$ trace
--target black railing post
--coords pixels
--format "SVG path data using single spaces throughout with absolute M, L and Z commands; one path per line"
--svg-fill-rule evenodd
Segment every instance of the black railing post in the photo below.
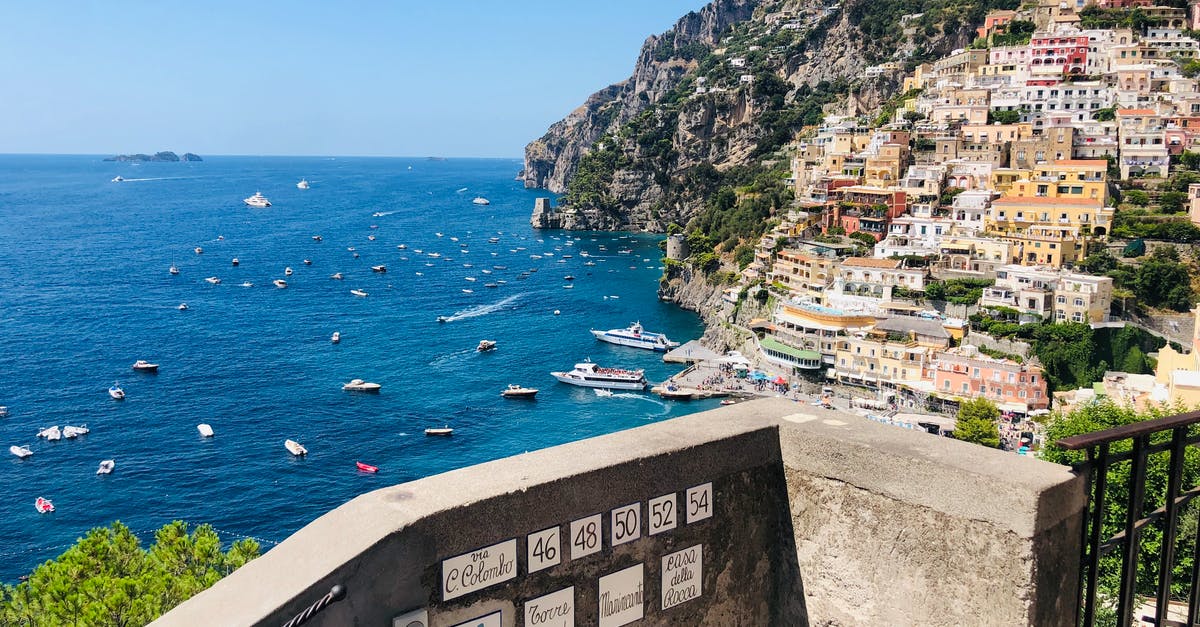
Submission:
M 1186 441 L 1187 427 L 1180 427 L 1173 431 L 1169 464 L 1169 474 L 1167 491 L 1164 503 L 1164 515 L 1165 525 L 1162 542 L 1158 578 L 1159 582 L 1156 599 L 1156 625 L 1165 625 L 1164 620 L 1168 615 L 1173 570 L 1176 535 L 1178 528 L 1177 507 L 1176 499 L 1179 493 L 1186 449 Z
M 1091 465 L 1092 501 L 1093 510 L 1090 525 L 1085 521 L 1084 527 L 1085 539 L 1083 546 L 1085 562 L 1082 575 L 1085 577 L 1082 627 L 1093 627 L 1095 620 L 1095 600 L 1098 583 L 1098 574 L 1100 555 L 1100 546 L 1103 536 L 1104 511 L 1106 498 L 1109 443 L 1105 442 L 1094 448 L 1088 448 L 1087 453 Z
M 1132 619 L 1136 592 L 1138 553 L 1140 546 L 1140 528 L 1137 523 L 1141 517 L 1145 493 L 1146 447 L 1148 436 L 1144 434 L 1133 437 L 1133 444 L 1129 488 L 1129 498 L 1124 533 L 1120 588 L 1117 617 L 1119 625 L 1129 625 Z

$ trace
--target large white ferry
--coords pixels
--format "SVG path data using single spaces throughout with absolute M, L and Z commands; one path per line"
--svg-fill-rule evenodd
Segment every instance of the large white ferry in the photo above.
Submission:
M 256 192 L 253 196 L 244 199 L 244 203 L 249 206 L 260 208 L 270 207 L 271 205 L 270 201 L 264 196 L 260 192 Z
M 635 322 L 625 329 L 613 329 L 605 331 L 592 329 L 591 333 L 599 340 L 615 344 L 657 351 L 666 351 L 679 346 L 678 342 L 670 341 L 664 334 L 645 331 L 639 321 Z
M 578 386 L 611 389 L 642 390 L 647 384 L 643 370 L 629 370 L 617 368 L 604 368 L 590 361 L 575 364 L 574 369 L 568 372 L 555 372 L 551 373 L 558 381 Z

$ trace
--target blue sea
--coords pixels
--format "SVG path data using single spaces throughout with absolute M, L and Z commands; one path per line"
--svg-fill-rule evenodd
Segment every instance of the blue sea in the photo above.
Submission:
M 10 409 L 0 429 L 0 579 L 9 582 L 55 556 L 90 528 L 120 520 L 151 542 L 150 532 L 173 519 L 212 524 L 228 540 L 255 537 L 268 549 L 308 522 L 361 493 L 493 459 L 646 424 L 714 406 L 715 401 L 671 403 L 645 392 L 599 397 L 591 390 L 557 383 L 549 374 L 589 357 L 600 365 L 643 368 L 654 383 L 680 370 L 656 353 L 596 342 L 588 329 L 623 327 L 636 320 L 681 342 L 703 333 L 698 317 L 656 299 L 661 254 L 656 236 L 532 230 L 528 220 L 537 193 L 513 180 L 519 160 L 215 157 L 192 163 L 116 163 L 94 156 L 0 155 L 0 403 Z M 79 439 L 48 442 L 35 437 L 42 428 L 69 424 L 92 429 Z M 509 400 L 498 395 L 510 382 L 541 389 L 535 401 Z M 345 393 L 340 386 L 355 377 L 383 384 L 380 394 Z M 252 209 L 241 202 L 257 190 L 272 200 L 271 208 Z M 135 373 L 130 366 L 140 358 L 162 365 L 157 375 Z M 282 445 L 290 437 L 308 447 L 308 457 L 294 459 Z M 53 500 L 58 511 L 41 516 L 32 505 L 39 495 Z M 425 427 L 454 427 L 452 438 L 426 437 Z M 28 443 L 35 455 L 22 461 L 6 449 Z M 100 460 L 117 462 L 112 475 L 95 475 Z M 106 390 L 117 381 L 128 397 L 112 401 Z M 482 338 L 499 343 L 492 353 L 475 351 Z M 377 475 L 357 471 L 356 460 L 380 467 Z M 216 437 L 201 438 L 198 423 L 210 423 Z M 271 285 L 292 267 L 286 290 Z M 296 189 L 302 176 L 312 188 Z

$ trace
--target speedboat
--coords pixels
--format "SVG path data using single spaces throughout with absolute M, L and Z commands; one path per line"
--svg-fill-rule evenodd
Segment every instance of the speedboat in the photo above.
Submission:
M 472 202 L 477 205 L 489 205 L 491 201 L 481 196 L 473 198 Z
M 461 291 L 464 293 L 470 294 L 473 293 L 473 290 L 469 289 L 462 289 Z
M 344 278 L 343 274 L 339 272 L 333 274 L 330 278 L 336 280 L 343 280 Z
M 476 277 L 470 276 L 466 277 L 464 277 L 464 279 L 471 282 L 475 282 L 477 280 Z
M 3 418 L 8 416 L 8 408 L 5 406 L 0 406 L 0 418 Z
M 498 287 L 498 283 L 486 283 L 483 287 L 490 288 L 494 288 Z
M 86 425 L 82 426 L 74 426 L 68 425 L 63 427 L 62 432 L 62 436 L 69 439 L 73 439 L 81 435 L 85 435 L 91 432 L 90 430 Z
M 286 439 L 284 444 L 285 448 L 292 454 L 297 457 L 307 455 L 307 449 L 296 441 L 290 439 Z
M 369 241 L 375 241 L 376 239 L 375 235 L 369 235 L 368 238 Z
M 319 242 L 323 240 L 323 237 L 320 235 L 313 235 L 312 238 L 313 241 Z
M 119 175 L 110 180 L 112 181 L 110 182 L 122 182 L 126 180 L 121 176 Z
M 496 341 L 488 340 L 485 339 L 480 341 L 477 347 L 477 351 L 484 352 L 492 350 L 496 347 Z
M 96 472 L 97 475 L 106 474 L 111 474 L 115 466 L 115 461 L 111 459 L 106 460 L 102 460 Z
M 270 201 L 259 192 L 257 192 L 252 196 L 243 200 L 245 204 L 252 207 L 261 208 L 270 207 L 271 205 Z
M 125 400 L 125 393 L 121 387 L 115 382 L 113 386 L 108 389 L 108 392 L 111 397 L 116 400 Z
M 195 246 L 194 251 L 196 254 L 202 254 L 203 252 L 203 248 L 201 247 L 196 247 Z
M 136 371 L 147 372 L 157 372 L 160 364 L 151 363 L 144 360 L 138 360 L 133 364 L 132 369 Z
M 240 260 L 236 257 L 231 260 L 231 265 L 236 267 L 240 264 Z
M 353 380 L 343 385 L 343 390 L 347 391 L 368 392 L 379 392 L 381 388 L 381 384 L 371 382 L 367 382 L 361 379 L 353 379 Z
M 32 455 L 34 453 L 27 446 L 23 446 L 11 445 L 9 450 L 12 454 L 22 459 L 26 458 Z
M 204 280 L 207 282 L 215 285 L 221 283 L 221 279 L 220 278 L 213 276 L 215 277 L 209 277 Z
M 176 265 L 172 264 L 169 269 L 169 273 L 172 275 L 178 275 L 180 271 Z
M 292 268 L 288 267 L 285 267 L 285 274 L 286 276 L 290 276 L 294 273 L 293 272 Z
M 428 428 L 424 430 L 425 435 L 430 436 L 449 436 L 453 434 L 454 429 L 448 427 L 448 425 L 442 428 Z
M 449 321 L 449 318 L 446 316 L 438 316 L 436 320 L 436 321 L 440 323 L 444 323 Z
M 332 334 L 330 342 L 336 344 L 340 342 L 340 331 L 336 331 Z
M 642 369 L 632 370 L 616 368 L 604 368 L 590 361 L 575 364 L 573 370 L 566 372 L 550 372 L 560 382 L 585 387 L 634 390 L 643 390 L 647 383 Z
M 645 331 L 639 321 L 635 322 L 625 329 L 614 329 L 606 331 L 591 330 L 592 334 L 599 340 L 615 344 L 663 352 L 679 346 L 679 342 L 672 342 L 664 334 Z
M 48 499 L 38 496 L 35 501 L 35 509 L 40 513 L 47 513 L 55 511 L 55 508 L 52 502 Z
M 378 473 L 378 467 L 371 465 L 365 463 L 360 461 L 356 461 L 356 465 L 357 469 L 364 472 L 373 473 Z
M 532 399 L 537 393 L 539 389 L 533 388 L 526 388 L 516 384 L 510 384 L 506 389 L 501 392 L 501 395 L 507 398 L 523 398 Z
M 371 268 L 372 272 L 383 273 L 387 272 L 387 269 L 385 265 L 379 265 L 373 266 Z
M 178 306 L 178 310 L 183 311 L 188 309 L 188 305 L 186 303 L 182 303 Z
M 253 283 L 249 281 L 246 281 L 241 284 L 241 287 L 253 287 Z
M 349 292 L 352 294 L 359 297 L 367 297 L 368 293 L 360 289 L 353 289 Z
M 310 189 L 310 184 L 306 179 L 302 178 L 295 186 L 299 189 Z
M 309 259 L 304 259 L 303 262 L 306 265 L 312 265 L 312 261 Z
M 197 424 L 197 428 L 202 437 L 213 437 L 214 433 L 213 428 L 209 424 L 205 423 Z
M 273 284 L 278 288 L 286 288 L 288 285 L 286 281 L 282 279 L 274 279 Z
M 564 278 L 564 280 L 571 281 L 575 279 L 576 278 L 572 275 L 566 275 L 562 278 Z
M 37 433 L 37 437 L 46 439 L 49 441 L 56 441 L 61 439 L 62 433 L 58 426 L 52 426 Z
M 397 249 L 402 250 L 408 249 L 406 244 L 399 244 L 401 245 L 397 245 Z

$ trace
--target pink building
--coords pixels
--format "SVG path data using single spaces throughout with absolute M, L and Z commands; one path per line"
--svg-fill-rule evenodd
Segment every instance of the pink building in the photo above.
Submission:
M 1025 412 L 1048 408 L 1050 399 L 1047 393 L 1047 386 L 1041 367 L 1034 364 L 1023 364 L 1008 360 L 993 358 L 982 354 L 973 346 L 967 345 L 936 353 L 934 375 L 935 392 L 942 396 L 951 396 L 967 399 L 982 397 L 991 400 L 1003 411 Z
M 1030 69 L 1035 72 L 1050 67 L 1055 73 L 1076 74 L 1083 74 L 1086 70 L 1089 41 L 1088 36 L 1049 35 L 1032 37 L 1030 44 Z

